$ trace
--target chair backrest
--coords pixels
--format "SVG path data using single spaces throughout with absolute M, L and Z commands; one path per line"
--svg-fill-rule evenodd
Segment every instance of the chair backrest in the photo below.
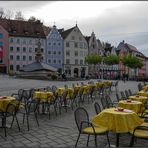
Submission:
M 141 91 L 142 89 L 143 88 L 141 83 L 138 83 L 138 90 Z
M 108 106 L 107 101 L 105 96 L 101 96 L 101 102 L 103 109 L 108 108 Z
M 120 91 L 121 96 L 123 100 L 126 100 L 126 97 L 123 91 Z
M 113 103 L 109 95 L 105 95 L 105 97 L 107 104 L 108 109 L 109 107 L 113 107 Z
M 101 112 L 101 108 L 98 102 L 95 102 L 94 105 L 95 110 L 96 114 L 99 114 Z
M 47 86 L 46 89 L 48 91 L 52 91 L 52 88 L 49 86 Z
M 79 107 L 75 110 L 74 115 L 76 124 L 79 131 L 81 132 L 81 129 L 88 127 L 88 124 L 83 124 L 83 127 L 81 127 L 82 120 L 83 121 L 89 122 L 89 117 L 87 112 L 83 107 Z
M 10 102 L 7 104 L 6 111 L 6 116 L 11 115 L 15 115 L 18 107 L 17 106 L 15 103 L 12 102 L 14 101 Z
M 54 93 L 57 89 L 58 88 L 54 85 L 53 84 L 51 88 Z
M 130 96 L 127 90 L 125 90 L 126 99 L 127 98 Z
M 128 89 L 129 95 L 132 96 L 133 95 L 131 89 Z
M 122 99 L 120 98 L 118 93 L 116 93 L 116 98 L 118 102 Z

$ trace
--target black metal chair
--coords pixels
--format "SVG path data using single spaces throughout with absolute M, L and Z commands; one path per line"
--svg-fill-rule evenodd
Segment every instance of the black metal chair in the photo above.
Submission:
M 94 105 L 95 110 L 96 114 L 99 114 L 101 112 L 101 108 L 98 102 L 95 102 Z
M 140 83 L 138 83 L 138 89 L 140 92 L 143 88 L 142 84 Z
M 122 100 L 126 100 L 127 99 L 124 92 L 122 91 L 120 91 L 121 96 Z
M 23 108 L 20 110 L 18 111 L 23 114 L 23 124 L 26 116 L 26 118 L 28 131 L 30 130 L 29 121 L 29 116 L 33 113 L 36 120 L 38 127 L 39 125 L 38 119 L 37 115 L 39 110 L 40 100 L 37 100 L 33 99 L 33 97 L 34 89 L 30 89 L 28 90 L 24 90 L 23 96 L 24 100 L 24 108 Z
M 130 94 L 129 95 L 128 90 L 125 90 L 125 95 L 127 99 L 129 98 Z
M 118 102 L 112 101 L 109 95 L 105 95 L 105 97 L 107 104 L 107 108 L 114 107 L 116 107 Z
M 135 137 L 137 140 L 138 138 L 143 139 L 148 139 L 148 126 L 141 126 L 143 125 L 137 127 L 133 130 L 135 131 L 130 132 L 132 135 L 130 143 L 129 147 L 130 145 L 130 147 L 134 146 Z
M 12 117 L 11 128 L 14 122 L 14 119 L 16 119 L 17 125 L 20 132 L 20 128 L 19 123 L 17 118 L 17 114 L 19 106 L 19 102 L 17 101 L 12 101 L 8 103 L 6 109 L 6 111 L 2 112 L 0 112 L 0 117 L 2 120 L 2 124 L 1 128 L 4 128 L 5 134 L 5 138 L 7 135 L 7 131 L 6 133 L 7 125 L 6 127 L 7 123 L 6 125 L 7 118 Z
M 101 127 L 97 127 L 93 126 L 94 125 L 90 122 L 89 121 L 89 117 L 87 112 L 84 108 L 80 107 L 76 109 L 74 113 L 75 120 L 79 133 L 75 146 L 75 148 L 76 148 L 81 134 L 85 134 L 88 135 L 87 144 L 88 147 L 89 139 L 90 135 L 93 135 L 95 138 L 95 145 L 97 148 L 97 135 L 104 134 L 108 135 L 107 136 L 107 140 L 110 147 L 110 140 L 109 142 L 108 132 L 107 128 L 103 127 L 99 126 Z
M 109 108 L 108 107 L 107 101 L 105 96 L 102 96 L 101 98 L 101 102 L 103 109 Z
M 120 98 L 118 93 L 116 93 L 116 98 L 118 102 L 122 100 L 122 98 Z

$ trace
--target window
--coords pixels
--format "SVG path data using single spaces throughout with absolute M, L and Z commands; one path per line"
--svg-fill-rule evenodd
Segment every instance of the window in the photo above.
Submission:
M 80 60 L 80 64 L 83 65 L 83 60 Z
M 68 49 L 66 52 L 66 56 L 70 56 L 70 51 Z
M 44 52 L 44 50 L 45 49 L 41 48 L 41 52 Z
M 35 52 L 37 52 L 37 50 L 39 49 L 35 48 Z
M 1 56 L 0 59 L 0 63 L 4 62 L 3 61 Z
M 27 60 L 26 59 L 26 56 L 23 56 L 23 61 Z
M 4 38 L 3 37 L 3 34 L 1 32 L 0 34 L 0 39 Z
M 29 43 L 31 46 L 32 44 L 32 40 L 30 38 Z
M 20 67 L 20 65 L 16 65 L 16 70 L 19 71 Z
M 26 44 L 26 39 L 24 39 L 23 42 L 23 44 Z
M 53 45 L 55 46 L 56 44 L 54 41 Z
M 49 56 L 51 53 L 51 51 L 48 51 Z
M 66 59 L 66 64 L 70 64 L 70 59 Z
M 32 61 L 32 56 L 29 56 L 29 61 Z
M 10 55 L 10 60 L 13 60 L 13 55 Z
M 70 47 L 70 46 L 69 42 L 66 42 L 66 47 Z
M 13 43 L 13 38 L 10 38 L 10 43 Z
M 20 47 L 17 47 L 16 51 L 19 52 L 20 52 Z
M 53 54 L 56 55 L 56 51 L 53 51 Z
M 30 46 L 29 48 L 29 52 L 32 52 L 32 48 Z
M 78 48 L 78 43 L 75 42 L 74 45 L 75 48 Z
M 10 52 L 13 52 L 13 47 L 11 45 L 10 50 Z
M 61 51 L 59 51 L 58 54 L 61 55 Z
M 48 45 L 52 45 L 51 44 L 49 41 Z
M 16 57 L 17 62 L 18 61 L 20 60 L 20 56 L 18 54 Z
M 81 43 L 79 44 L 80 48 L 83 48 L 83 43 Z
M 73 36 L 70 38 L 73 40 L 75 40 L 75 37 Z
M 23 52 L 26 52 L 26 47 L 23 47 Z
M 82 37 L 79 37 L 79 40 L 82 41 Z
M 3 46 L 3 42 L 0 42 L 0 46 Z
M 58 43 L 59 47 L 61 44 L 62 43 Z
M 53 61 L 54 65 L 56 62 L 55 58 Z
M 78 64 L 78 59 L 75 59 L 75 64 Z
M 48 63 L 51 63 L 51 61 L 52 60 L 48 59 Z
M 20 44 L 20 39 L 17 39 L 17 43 Z
M 61 64 L 61 60 L 59 60 L 58 63 Z
M 13 65 L 10 65 L 10 70 L 14 71 L 13 70 Z
M 78 56 L 78 51 L 75 51 L 75 56 Z
M 80 51 L 80 56 L 83 56 L 83 51 Z

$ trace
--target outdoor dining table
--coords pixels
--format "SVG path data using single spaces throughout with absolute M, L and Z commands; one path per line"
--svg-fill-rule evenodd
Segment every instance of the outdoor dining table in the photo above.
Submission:
M 16 98 L 9 96 L 0 96 L 0 111 L 5 112 L 6 110 L 6 108 L 8 104 L 9 103 L 14 100 L 16 100 Z
M 119 100 L 118 107 L 122 107 L 122 108 L 131 110 L 135 112 L 136 113 L 142 113 L 143 109 L 144 111 L 144 106 L 142 102 L 130 100 L 121 100 L 120 102 Z
M 52 101 L 54 98 L 53 93 L 49 91 L 35 91 L 33 95 L 33 99 L 39 100 L 42 104 L 42 113 L 45 114 L 45 103 L 48 102 Z
M 147 91 L 142 90 L 138 92 L 138 95 L 148 97 L 148 91 Z
M 129 98 L 128 99 L 142 102 L 144 104 L 148 99 L 148 97 L 139 95 L 134 95 L 136 96 L 129 96 Z
M 119 145 L 119 135 L 122 133 L 127 133 L 131 131 L 136 127 L 142 124 L 144 121 L 138 117 L 138 116 L 135 112 L 125 109 L 121 111 L 120 111 L 116 108 L 107 108 L 109 109 L 104 109 L 102 112 L 97 115 L 93 117 L 92 122 L 93 125 L 96 126 L 100 126 L 107 127 L 109 131 L 115 132 L 116 134 L 116 147 L 120 146 Z

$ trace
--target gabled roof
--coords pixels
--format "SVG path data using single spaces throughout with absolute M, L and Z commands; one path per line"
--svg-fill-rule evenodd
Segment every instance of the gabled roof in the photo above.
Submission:
M 72 31 L 76 26 L 75 26 L 71 28 L 62 32 L 60 32 L 63 39 L 67 39 L 66 38 Z
M 27 21 L 17 20 L 1 19 L 0 20 L 0 25 L 8 32 L 10 36 L 28 37 L 43 38 L 45 38 L 46 37 L 44 32 L 43 25 L 40 21 L 33 22 Z

